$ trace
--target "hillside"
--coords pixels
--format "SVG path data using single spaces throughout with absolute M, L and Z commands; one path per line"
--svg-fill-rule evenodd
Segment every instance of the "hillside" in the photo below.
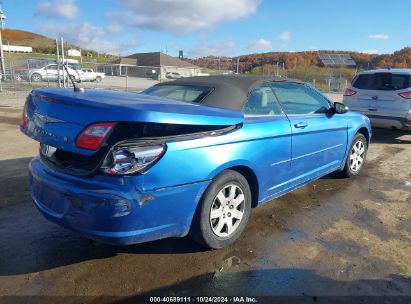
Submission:
M 365 69 L 388 66 L 402 68 L 411 67 L 411 48 L 407 47 L 392 54 L 384 54 L 380 55 L 355 52 L 328 50 L 300 52 L 275 52 L 251 54 L 243 55 L 239 56 L 239 73 L 255 72 L 259 68 L 261 73 L 261 66 L 272 68 L 279 62 L 281 67 L 283 62 L 285 70 L 293 70 L 297 68 L 323 67 L 319 57 L 320 54 L 328 54 L 337 53 L 350 54 L 356 62 L 359 69 Z M 201 67 L 215 69 L 228 70 L 236 67 L 237 57 L 232 59 L 226 58 L 220 58 L 210 56 L 191 60 L 192 63 Z
M 41 35 L 26 31 L 11 29 L 6 29 L 2 30 L 2 37 L 4 42 L 10 42 L 10 44 L 17 45 L 32 46 L 32 47 L 44 45 L 44 46 L 49 45 L 53 45 L 55 42 L 51 39 Z
M 56 51 L 55 40 L 32 32 L 14 29 L 3 29 L 2 32 L 2 38 L 4 44 L 10 43 L 11 45 L 26 46 L 31 46 L 34 53 L 47 54 L 54 54 Z M 98 53 L 93 50 L 88 50 L 84 49 L 84 51 L 89 53 L 90 55 L 94 56 Z M 80 47 L 70 44 L 66 43 L 66 47 L 73 48 L 78 48 Z

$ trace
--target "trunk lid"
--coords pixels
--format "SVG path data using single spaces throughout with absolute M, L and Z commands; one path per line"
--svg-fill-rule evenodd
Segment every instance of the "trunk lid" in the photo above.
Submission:
M 129 122 L 203 126 L 226 126 L 235 125 L 243 122 L 244 118 L 241 112 L 205 106 L 141 94 L 96 89 L 83 92 L 75 92 L 71 89 L 48 88 L 35 90 L 27 97 L 26 108 L 28 122 L 26 128 L 21 128 L 26 135 L 42 143 L 64 150 L 85 155 L 92 155 L 95 151 L 77 148 L 75 144 L 76 138 L 87 125 L 99 122 L 120 122 L 125 123 Z

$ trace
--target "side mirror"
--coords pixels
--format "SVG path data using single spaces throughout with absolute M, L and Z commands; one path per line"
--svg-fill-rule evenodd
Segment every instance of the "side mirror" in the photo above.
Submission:
M 342 104 L 344 103 L 334 102 L 334 106 L 331 108 L 330 109 L 330 114 L 344 114 L 348 112 L 349 110 L 349 109 L 346 105 Z

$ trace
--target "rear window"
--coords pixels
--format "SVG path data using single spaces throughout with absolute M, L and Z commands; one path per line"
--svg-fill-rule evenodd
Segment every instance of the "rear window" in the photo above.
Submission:
M 204 86 L 179 85 L 155 85 L 143 91 L 142 94 L 144 94 L 163 97 L 180 101 L 187 102 L 199 103 L 211 92 L 213 88 Z
M 352 86 L 359 89 L 372 90 L 400 90 L 405 89 L 411 87 L 411 75 L 407 75 L 386 73 L 376 73 L 374 74 L 362 74 L 357 76 L 353 81 Z

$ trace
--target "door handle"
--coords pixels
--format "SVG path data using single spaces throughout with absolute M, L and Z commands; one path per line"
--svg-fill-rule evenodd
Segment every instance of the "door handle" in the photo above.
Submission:
M 375 108 L 370 108 L 367 110 L 372 111 L 377 111 L 377 109 Z
M 302 129 L 308 126 L 308 124 L 304 122 L 301 122 L 294 124 L 295 128 L 302 128 Z

